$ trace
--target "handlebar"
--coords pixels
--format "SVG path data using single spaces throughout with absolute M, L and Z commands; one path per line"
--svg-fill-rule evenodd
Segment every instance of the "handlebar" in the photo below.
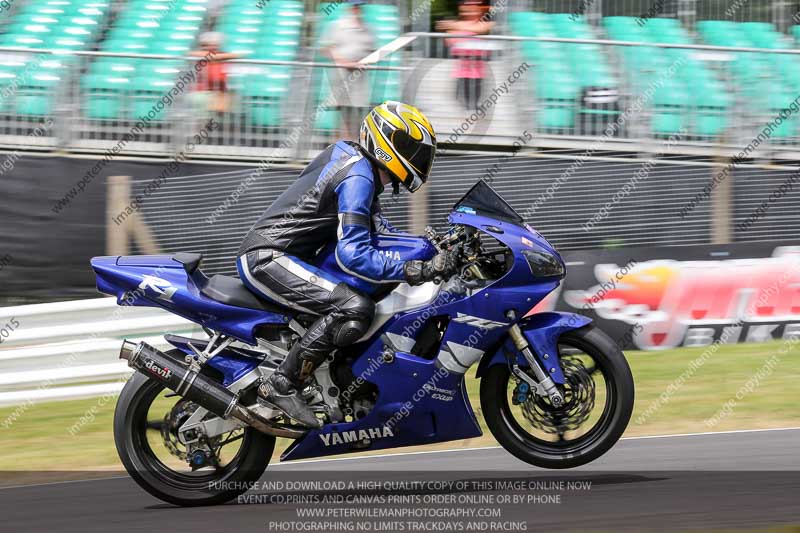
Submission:
M 447 248 L 456 244 L 461 241 L 464 235 L 464 228 L 460 226 L 453 228 L 443 235 L 438 234 L 433 227 L 427 226 L 425 229 L 426 238 L 431 242 L 438 252 L 442 252 Z
M 425 227 L 425 236 L 440 254 L 447 249 L 460 244 L 467 238 L 467 232 L 463 226 L 458 225 L 453 227 L 446 233 L 442 235 L 436 232 L 434 228 L 430 226 Z M 458 252 L 461 265 L 460 269 L 462 278 L 471 278 L 475 280 L 481 280 L 486 278 L 476 261 L 477 257 L 469 254 L 467 248 L 459 247 Z

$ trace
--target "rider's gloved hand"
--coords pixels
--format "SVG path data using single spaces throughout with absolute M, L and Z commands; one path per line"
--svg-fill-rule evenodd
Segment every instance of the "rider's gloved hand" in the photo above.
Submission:
M 441 252 L 431 259 L 427 261 L 418 261 L 420 260 L 407 261 L 404 266 L 405 281 L 411 285 L 418 285 L 430 281 L 434 281 L 438 283 L 456 273 L 458 269 L 458 255 L 457 251 L 452 250 Z

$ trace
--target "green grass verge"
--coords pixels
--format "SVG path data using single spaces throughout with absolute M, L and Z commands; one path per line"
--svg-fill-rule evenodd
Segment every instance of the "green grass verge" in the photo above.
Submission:
M 639 435 L 800 426 L 800 412 L 797 408 L 797 380 L 800 375 L 800 347 L 775 342 L 762 344 L 744 344 L 724 346 L 711 356 L 703 358 L 701 348 L 685 348 L 654 352 L 628 352 L 636 385 L 636 408 L 627 432 L 628 436 Z M 36 404 L 21 408 L 0 408 L 0 471 L 89 471 L 122 469 L 113 444 L 112 423 L 115 400 L 90 399 L 86 400 Z M 485 434 L 482 438 L 424 447 L 428 449 L 481 446 L 496 444 L 480 418 Z M 470 396 L 477 412 L 479 382 L 472 375 L 467 380 Z M 731 400 L 736 402 L 730 413 L 713 426 L 705 422 L 716 415 Z M 757 386 L 737 400 L 737 394 L 757 373 L 761 376 Z M 276 449 L 278 455 L 285 447 L 286 441 L 282 441 Z

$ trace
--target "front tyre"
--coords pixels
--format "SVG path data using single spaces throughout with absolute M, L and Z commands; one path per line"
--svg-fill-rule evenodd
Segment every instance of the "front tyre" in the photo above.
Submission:
M 212 439 L 206 444 L 215 452 L 207 465 L 191 467 L 186 459 L 189 455 L 177 438 L 177 428 L 198 406 L 168 393 L 161 384 L 137 372 L 124 386 L 116 406 L 114 418 L 114 434 L 117 451 L 128 473 L 141 487 L 154 496 L 166 502 L 181 506 L 213 505 L 226 502 L 244 493 L 257 482 L 269 463 L 275 444 L 275 437 L 263 434 L 252 428 L 238 429 L 230 434 Z
M 487 425 L 495 438 L 505 449 L 518 458 L 535 466 L 553 469 L 573 468 L 593 461 L 609 450 L 624 432 L 630 419 L 634 401 L 634 384 L 629 366 L 623 354 L 614 341 L 594 325 L 590 325 L 565 333 L 559 339 L 558 350 L 566 382 L 561 388 L 565 398 L 565 405 L 556 409 L 545 399 L 532 393 L 521 393 L 518 378 L 511 373 L 507 365 L 493 365 L 482 378 L 480 392 L 481 406 Z

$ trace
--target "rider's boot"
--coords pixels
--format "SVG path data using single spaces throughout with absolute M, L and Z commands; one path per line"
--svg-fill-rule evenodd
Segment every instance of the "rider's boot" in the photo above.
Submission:
M 305 385 L 307 379 L 324 360 L 327 354 L 316 350 L 309 350 L 303 347 L 304 342 L 300 341 L 295 344 L 279 367 L 268 379 L 259 386 L 258 392 L 259 396 L 279 409 L 287 416 L 295 420 L 304 426 L 315 429 L 323 427 L 322 421 L 318 418 L 304 399 L 301 392 Z

